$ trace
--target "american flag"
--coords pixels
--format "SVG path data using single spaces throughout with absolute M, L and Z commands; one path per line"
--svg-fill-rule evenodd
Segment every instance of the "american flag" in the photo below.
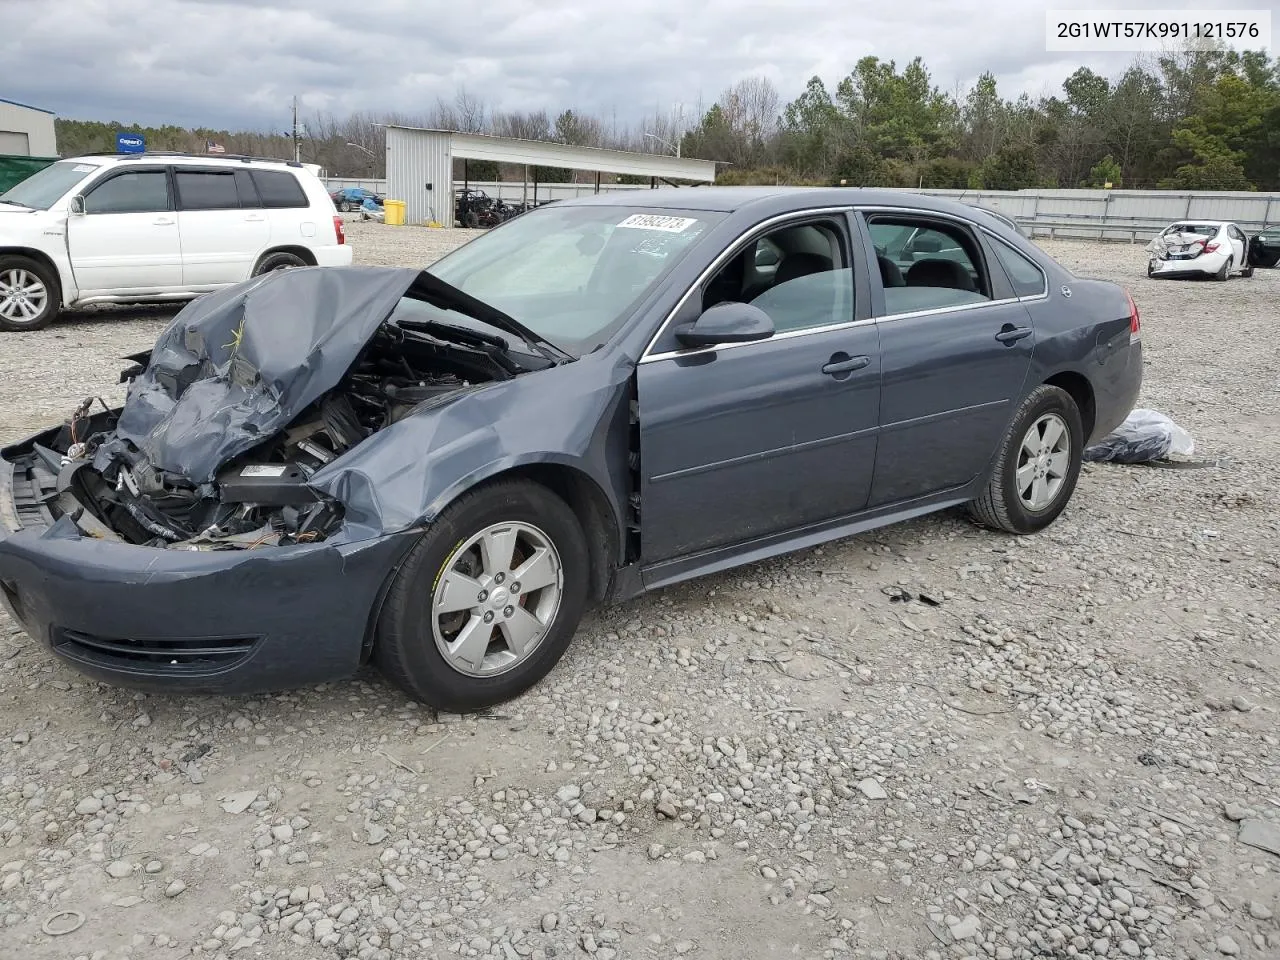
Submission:
M 206 149 L 208 153 L 212 153 L 221 154 L 226 152 L 225 146 L 216 143 L 212 141 L 206 141 Z

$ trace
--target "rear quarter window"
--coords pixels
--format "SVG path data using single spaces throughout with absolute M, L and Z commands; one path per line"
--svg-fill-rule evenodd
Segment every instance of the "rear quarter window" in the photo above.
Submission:
M 1003 267 L 1017 296 L 1021 297 L 1038 296 L 1044 294 L 1047 289 L 1047 279 L 1040 267 L 1022 253 L 997 238 L 992 237 L 992 244 L 998 259 Z
M 305 208 L 310 206 L 307 196 L 296 176 L 285 171 L 252 170 L 252 176 L 264 207 L 277 209 L 294 208 Z

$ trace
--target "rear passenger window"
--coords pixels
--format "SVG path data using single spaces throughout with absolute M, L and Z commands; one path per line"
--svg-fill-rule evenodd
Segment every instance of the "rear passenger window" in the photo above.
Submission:
M 185 171 L 179 170 L 175 173 L 180 209 L 187 211 L 239 209 L 240 203 L 233 171 Z
M 303 189 L 295 176 L 287 172 L 279 171 L 253 170 L 252 176 L 262 200 L 262 206 L 269 208 L 305 208 L 309 206 L 309 202 Z
M 990 300 L 990 286 L 976 240 L 970 232 L 958 224 L 905 217 L 882 217 L 869 220 L 869 229 L 876 252 L 877 262 L 885 296 L 886 316 L 986 302 Z
M 1012 285 L 1017 296 L 1021 297 L 1040 296 L 1047 292 L 1047 279 L 1041 268 L 1023 254 L 997 238 L 992 237 L 992 246 Z

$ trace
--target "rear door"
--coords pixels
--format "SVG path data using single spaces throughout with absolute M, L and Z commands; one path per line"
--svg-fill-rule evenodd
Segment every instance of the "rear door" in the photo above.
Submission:
M 80 297 L 121 295 L 130 296 L 172 292 L 181 288 L 182 271 L 180 237 L 166 167 L 127 164 L 114 169 L 84 189 L 84 214 L 68 217 L 67 234 L 68 250 Z
M 801 216 L 750 232 L 736 243 L 716 270 L 692 292 L 637 367 L 643 536 L 641 550 L 647 578 L 662 580 L 652 565 L 797 530 L 860 511 L 866 504 L 874 468 L 879 396 L 880 355 L 866 291 L 865 262 L 853 253 L 847 216 L 837 213 Z M 765 341 L 693 350 L 681 349 L 670 330 L 724 300 L 750 301 L 772 317 L 777 332 Z
M 1230 241 L 1233 252 L 1233 269 L 1241 269 L 1247 266 L 1247 241 L 1243 232 L 1234 224 L 1229 224 L 1227 228 L 1227 235 Z
M 245 280 L 270 239 L 270 225 L 248 171 L 229 167 L 202 168 L 177 166 L 174 171 L 179 225 L 182 241 L 183 284 L 188 290 L 203 291 Z
M 907 268 L 893 274 L 895 285 L 886 285 L 881 270 L 871 277 L 882 361 L 880 431 L 875 470 L 868 506 L 874 508 L 925 497 L 965 485 L 986 468 L 1023 393 L 1035 338 L 1029 312 L 1015 297 L 1001 269 L 989 270 L 982 243 L 970 221 L 936 213 L 866 210 L 866 232 L 873 246 L 892 252 L 892 243 L 904 235 L 904 227 L 912 228 L 910 254 L 896 259 Z

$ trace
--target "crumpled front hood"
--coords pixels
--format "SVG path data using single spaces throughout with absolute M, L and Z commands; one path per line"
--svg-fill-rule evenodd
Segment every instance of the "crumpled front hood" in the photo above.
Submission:
M 351 267 L 347 268 L 301 268 L 270 273 L 196 300 L 181 311 L 158 339 L 146 369 L 131 382 L 114 438 L 97 449 L 93 465 L 100 471 L 133 444 L 153 468 L 182 476 L 196 484 L 212 481 L 219 466 L 271 437 L 338 383 L 420 273 L 412 268 Z

